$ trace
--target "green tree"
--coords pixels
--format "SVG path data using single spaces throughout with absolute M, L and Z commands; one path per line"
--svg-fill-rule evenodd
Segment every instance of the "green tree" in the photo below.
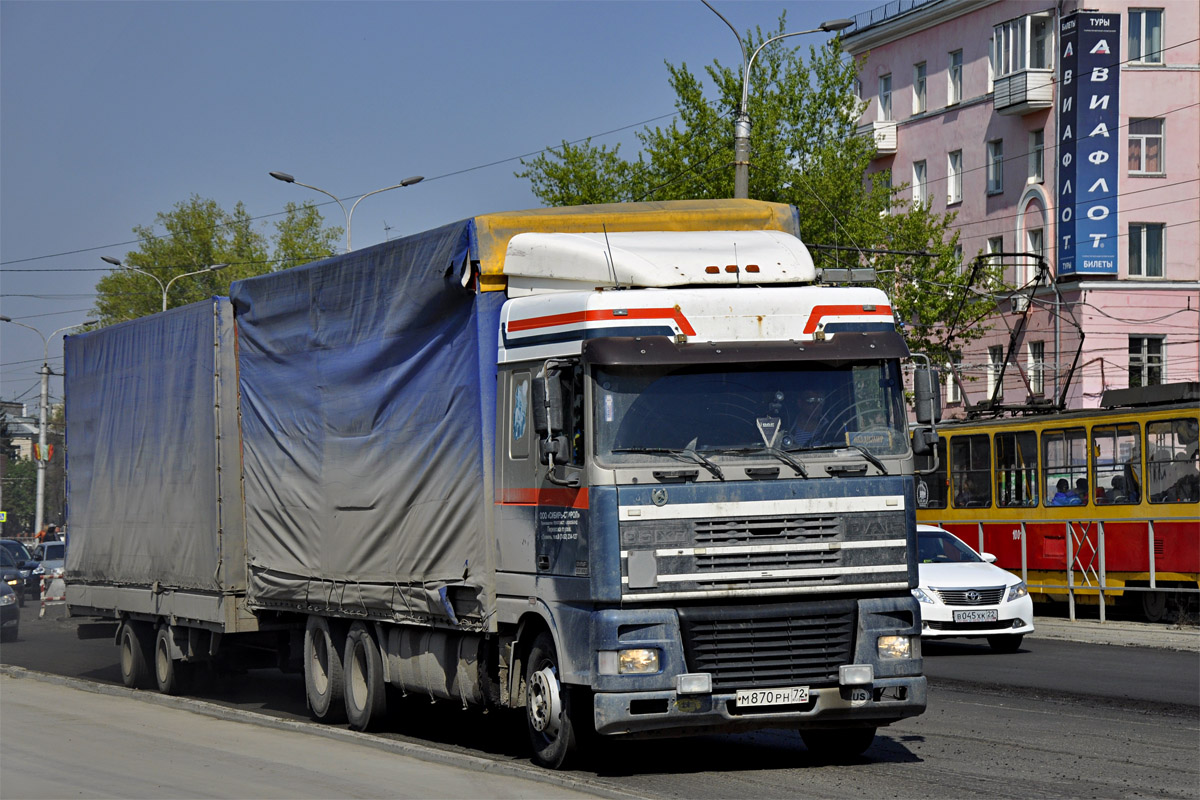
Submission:
M 753 63 L 747 106 L 752 121 L 749 193 L 753 198 L 791 204 L 798 207 L 801 238 L 809 244 L 848 247 L 849 251 L 814 251 L 819 266 L 857 265 L 866 259 L 880 271 L 880 285 L 892 293 L 898 318 L 910 323 L 915 314 L 919 324 L 908 327 L 914 350 L 929 348 L 939 355 L 985 333 L 978 323 L 948 338 L 946 326 L 966 298 L 975 317 L 991 300 L 973 292 L 954 254 L 958 242 L 950 227 L 953 218 L 902 202 L 883 173 L 863 180 L 875 154 L 873 141 L 855 131 L 863 103 L 854 95 L 856 67 L 835 38 L 820 48 L 808 47 L 807 57 L 787 40 L 766 46 Z M 685 65 L 667 64 L 669 84 L 676 94 L 677 119 L 668 127 L 648 127 L 637 133 L 641 149 L 634 161 L 621 158 L 618 147 L 568 144 L 525 161 L 515 176 L 529 180 L 534 194 L 549 206 L 644 200 L 724 198 L 733 196 L 733 121 L 743 93 L 741 69 L 714 62 L 704 69 L 716 93 L 716 100 L 706 99 L 704 82 Z M 752 54 L 765 40 L 786 32 L 786 14 L 780 14 L 777 31 L 749 31 L 743 40 Z M 929 256 L 911 257 L 871 254 L 876 249 L 928 252 Z M 925 292 L 936 285 L 943 292 L 936 299 Z
M 3 498 L 4 510 L 8 512 L 7 521 L 4 525 L 5 536 L 10 536 L 33 532 L 36 516 L 36 464 L 32 460 L 15 459 L 9 461 L 4 477 Z
M 230 282 L 331 255 L 342 232 L 339 227 L 324 228 L 322 214 L 311 204 L 288 203 L 283 218 L 275 223 L 274 256 L 265 235 L 256 229 L 252 217 L 240 201 L 230 214 L 214 200 L 194 195 L 166 212 L 159 212 L 153 226 L 136 225 L 132 230 L 139 240 L 139 248 L 126 254 L 122 262 L 149 275 L 118 268 L 105 275 L 96 284 L 97 297 L 94 314 L 102 326 L 160 311 L 162 307 L 162 287 L 174 278 L 218 264 L 229 265 L 221 270 L 193 275 L 170 284 L 167 307 L 179 306 L 219 294 L 229 294 Z

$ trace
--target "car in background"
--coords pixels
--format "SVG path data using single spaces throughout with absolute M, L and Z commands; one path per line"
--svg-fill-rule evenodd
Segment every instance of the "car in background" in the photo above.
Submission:
M 14 539 L 0 539 L 0 548 L 7 552 L 12 556 L 16 563 L 23 581 L 23 588 L 17 590 L 18 599 L 22 601 L 38 593 L 39 579 L 32 573 L 37 563 L 24 543 Z
M 9 584 L 4 583 L 0 585 L 0 641 L 6 642 L 16 640 L 19 632 L 20 612 L 17 596 Z
M 0 548 L 0 582 L 9 587 L 16 594 L 19 605 L 23 605 L 26 577 L 22 575 L 22 571 L 8 550 Z
M 32 571 L 39 584 L 35 592 L 40 596 L 41 590 L 40 584 L 44 578 L 47 582 L 53 579 L 62 579 L 65 572 L 65 555 L 66 543 L 60 541 L 40 543 L 33 548 L 33 556 L 37 565 Z
M 1033 632 L 1033 605 L 1024 580 L 994 565 L 995 557 L 987 553 L 979 554 L 955 535 L 935 526 L 920 524 L 917 530 L 919 584 L 913 593 L 920 603 L 923 639 L 940 639 L 953 637 L 986 638 L 993 651 L 1008 653 L 1017 652 L 1025 634 Z

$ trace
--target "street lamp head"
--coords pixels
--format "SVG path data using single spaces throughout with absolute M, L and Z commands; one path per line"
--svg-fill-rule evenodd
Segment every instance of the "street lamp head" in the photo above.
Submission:
M 282 172 L 273 171 L 268 174 L 277 180 L 287 183 L 294 183 L 295 179 L 292 175 Z
M 208 266 L 208 271 L 217 271 L 225 268 L 231 265 L 227 263 L 220 263 Z
M 0 315 L 0 322 L 12 322 L 11 318 L 7 316 Z
M 403 187 L 409 186 L 420 182 L 424 180 L 424 176 L 412 176 L 401 181 L 399 185 Z
M 113 257 L 105 256 L 101 256 L 102 261 L 103 261 L 119 268 L 123 266 L 121 261 Z
M 854 25 L 855 21 L 851 19 L 832 19 L 824 22 L 820 24 L 819 29 L 824 32 L 834 32 L 843 30 Z
M 89 326 L 97 324 L 97 320 L 93 319 L 87 319 L 74 326 L 77 327 L 82 327 Z

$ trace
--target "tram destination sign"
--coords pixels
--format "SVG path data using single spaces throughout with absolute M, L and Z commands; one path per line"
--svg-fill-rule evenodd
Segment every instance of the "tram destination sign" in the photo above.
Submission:
M 1059 95 L 1057 107 L 1058 157 L 1058 213 L 1057 260 L 1059 277 L 1118 274 L 1117 182 L 1119 177 L 1119 103 L 1121 20 L 1120 14 L 1080 12 L 1061 18 L 1059 42 Z

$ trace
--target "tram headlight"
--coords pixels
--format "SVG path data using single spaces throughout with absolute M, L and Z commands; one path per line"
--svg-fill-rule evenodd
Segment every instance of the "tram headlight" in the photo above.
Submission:
M 1027 587 L 1024 581 L 1020 581 L 1010 587 L 1006 598 L 1006 602 L 1011 602 L 1028 596 L 1028 592 Z

